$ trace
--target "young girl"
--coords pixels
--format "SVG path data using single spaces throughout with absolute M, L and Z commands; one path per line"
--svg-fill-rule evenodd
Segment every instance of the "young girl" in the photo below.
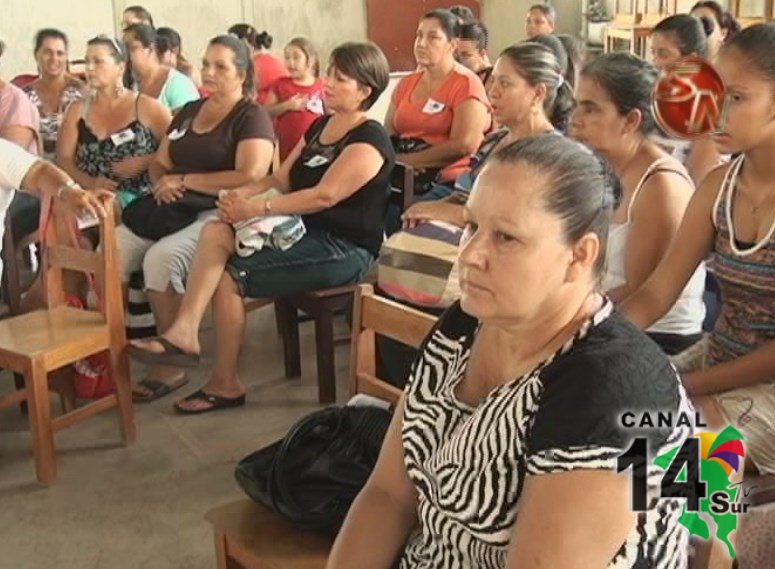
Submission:
M 291 40 L 284 49 L 285 64 L 290 76 L 277 80 L 266 101 L 266 108 L 270 115 L 275 118 L 275 130 L 279 141 L 280 159 L 284 160 L 291 152 L 313 122 L 324 113 L 324 83 L 319 77 L 319 61 L 317 52 L 312 43 L 305 38 L 298 37 Z
M 775 22 L 748 27 L 722 47 L 716 65 L 727 87 L 730 104 L 728 119 L 724 132 L 713 137 L 722 153 L 741 154 L 728 165 L 718 167 L 708 175 L 693 197 L 675 239 L 663 260 L 643 286 L 622 305 L 622 311 L 641 327 L 646 327 L 660 317 L 674 302 L 699 263 L 712 252 L 714 269 L 722 291 L 721 314 L 696 360 L 699 365 L 695 368 L 688 361 L 693 354 L 683 354 L 678 367 L 684 367 L 683 383 L 711 427 L 720 428 L 730 423 L 743 433 L 748 457 L 761 473 L 775 473 L 775 299 L 775 163 L 772 159 L 775 148 L 775 61 L 770 54 L 775 41 Z

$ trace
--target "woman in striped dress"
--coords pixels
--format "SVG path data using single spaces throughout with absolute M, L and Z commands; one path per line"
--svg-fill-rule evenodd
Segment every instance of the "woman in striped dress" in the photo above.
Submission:
M 712 426 L 721 427 L 731 423 L 743 434 L 751 465 L 763 473 L 775 473 L 775 299 L 775 163 L 772 158 L 775 151 L 775 61 L 770 54 L 775 40 L 775 23 L 750 26 L 722 47 L 716 65 L 727 86 L 731 103 L 725 132 L 714 137 L 721 152 L 740 154 L 731 164 L 712 171 L 693 197 L 671 248 L 649 280 L 621 308 L 638 325 L 644 327 L 660 317 L 672 303 L 697 265 L 710 254 L 722 294 L 721 314 L 706 343 L 679 357 L 678 366 L 687 372 L 682 378 L 685 387 Z
M 328 569 L 359 567 L 390 569 L 397 559 L 402 569 L 555 567 L 564 569 L 685 568 L 687 534 L 679 523 L 683 500 L 656 498 L 659 472 L 648 466 L 646 510 L 639 515 L 631 510 L 629 478 L 616 474 L 617 458 L 631 446 L 634 434 L 621 427 L 622 414 L 629 410 L 691 413 L 691 406 L 664 352 L 614 310 L 611 302 L 596 290 L 604 265 L 606 242 L 613 192 L 600 162 L 579 144 L 550 133 L 513 142 L 491 156 L 477 179 L 465 210 L 466 228 L 460 251 L 461 300 L 444 313 L 425 341 L 391 425 L 372 476 L 352 506 L 329 560 Z M 649 438 L 651 451 L 660 454 L 683 441 L 689 430 L 678 426 L 637 433 Z

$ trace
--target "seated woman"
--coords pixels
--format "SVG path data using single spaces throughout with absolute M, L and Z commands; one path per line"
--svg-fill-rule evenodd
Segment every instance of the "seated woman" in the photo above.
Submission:
M 226 195 L 218 204 L 221 221 L 205 225 L 195 256 L 182 304 L 172 326 L 157 340 L 131 342 L 131 354 L 144 360 L 164 362 L 186 359 L 196 363 L 200 349 L 197 329 L 206 308 L 212 299 L 216 332 L 216 363 L 205 386 L 175 405 L 182 413 L 198 413 L 244 404 L 245 388 L 237 375 L 238 356 L 243 339 L 245 316 L 243 297 L 277 297 L 357 282 L 366 273 L 377 254 L 383 237 L 383 222 L 389 189 L 389 177 L 395 161 L 388 134 L 378 122 L 368 119 L 367 112 L 389 83 L 389 68 L 384 54 L 372 43 L 344 43 L 332 52 L 325 82 L 330 115 L 317 120 L 278 171 L 255 184 Z M 263 215 L 301 215 L 308 232 L 287 251 L 264 248 L 246 257 L 235 256 L 235 235 L 231 223 Z M 262 195 L 272 188 L 283 193 L 275 198 Z
M 572 136 L 593 149 L 606 159 L 621 182 L 621 195 L 613 214 L 607 249 L 607 267 L 601 288 L 615 301 L 623 300 L 638 288 L 656 268 L 674 237 L 695 188 L 682 165 L 648 138 L 656 128 L 651 106 L 651 95 L 657 75 L 653 67 L 637 57 L 627 53 L 608 53 L 600 56 L 582 70 L 579 84 L 576 90 L 577 106 L 571 118 L 570 131 Z M 679 353 L 699 340 L 705 311 L 703 301 L 705 270 L 700 265 L 671 309 L 663 318 L 649 329 L 649 335 L 669 354 Z
M 385 118 L 385 125 L 389 133 L 398 137 L 397 160 L 420 170 L 440 169 L 435 181 L 439 183 L 432 191 L 435 199 L 451 194 L 455 178 L 466 168 L 471 155 L 477 150 L 490 123 L 488 102 L 483 84 L 473 72 L 456 62 L 454 56 L 458 43 L 456 18 L 447 10 L 435 10 L 428 13 L 420 20 L 413 50 L 420 70 L 401 79 L 396 87 Z M 421 150 L 407 148 L 410 142 Z
M 270 119 L 265 110 L 253 103 L 253 68 L 248 47 L 240 40 L 228 34 L 211 39 L 205 53 L 202 74 L 204 87 L 211 93 L 209 98 L 188 103 L 177 113 L 161 143 L 150 171 L 155 199 L 160 202 L 173 203 L 187 191 L 216 197 L 223 190 L 229 191 L 261 179 L 267 174 L 272 161 L 274 134 Z M 173 321 L 186 286 L 186 277 L 203 227 L 207 221 L 216 217 L 213 198 L 213 208 L 200 212 L 192 223 L 156 241 L 146 237 L 142 227 L 122 225 L 117 230 L 123 282 L 128 282 L 131 274 L 142 268 L 146 291 L 159 333 L 164 333 Z M 154 400 L 187 382 L 183 369 L 168 367 L 154 367 L 135 389 L 135 399 L 143 401 Z
M 672 246 L 653 274 L 621 307 L 638 326 L 645 327 L 665 313 L 679 295 L 694 270 L 711 253 L 715 275 L 721 287 L 721 313 L 708 339 L 677 359 L 684 385 L 710 425 L 715 428 L 733 424 L 744 436 L 747 453 L 754 467 L 762 473 L 775 474 L 775 281 L 775 174 L 773 170 L 772 149 L 775 145 L 775 127 L 771 112 L 775 105 L 775 69 L 771 51 L 775 41 L 775 23 L 750 26 L 724 45 L 717 61 L 717 69 L 735 98 L 723 134 L 714 138 L 721 151 L 739 155 L 730 165 L 717 168 L 708 175 L 691 202 Z
M 708 56 L 711 60 L 715 60 L 722 46 L 725 42 L 729 41 L 740 31 L 741 27 L 729 11 L 724 10 L 720 4 L 713 0 L 697 2 L 691 9 L 691 15 L 699 18 L 704 17 L 709 19 L 714 23 L 713 31 L 708 38 Z
M 151 184 L 148 169 L 170 120 L 170 114 L 158 101 L 123 88 L 121 80 L 125 70 L 126 56 L 122 46 L 115 39 L 105 36 L 97 36 L 87 42 L 86 61 L 87 76 L 92 95 L 86 99 L 73 102 L 68 108 L 59 132 L 57 150 L 57 164 L 86 189 L 106 189 L 116 192 L 117 203 L 122 209 L 139 197 L 151 194 Z
M 490 88 L 490 80 L 493 68 L 487 53 L 488 41 L 488 32 L 483 23 L 477 21 L 467 24 L 463 24 L 459 26 L 458 38 L 458 44 L 456 55 L 459 62 L 472 71 L 480 78 L 486 89 Z
M 68 73 L 68 39 L 64 33 L 56 29 L 46 28 L 36 33 L 34 53 L 40 77 L 24 88 L 25 93 L 38 110 L 40 117 L 40 137 L 43 145 L 42 154 L 48 160 L 54 160 L 59 127 L 63 120 L 65 112 L 71 103 L 82 98 L 84 94 L 84 86 L 79 80 Z
M 598 160 L 581 146 L 561 136 L 545 134 L 516 141 L 491 157 L 476 182 L 466 209 L 466 233 L 460 251 L 462 297 L 440 319 L 425 341 L 385 439 L 374 471 L 352 506 L 329 557 L 327 569 L 351 567 L 391 568 L 398 558 L 402 569 L 449 567 L 510 568 L 532 567 L 593 569 L 646 567 L 664 569 L 685 566 L 687 534 L 679 525 L 681 499 L 652 500 L 643 516 L 632 512 L 629 477 L 617 475 L 617 457 L 630 447 L 633 435 L 621 429 L 619 414 L 626 409 L 690 412 L 691 408 L 665 355 L 617 313 L 596 287 L 603 270 L 612 191 Z M 687 428 L 653 430 L 647 433 L 654 453 L 663 452 L 691 434 Z
M 156 30 L 157 37 L 165 41 L 168 48 L 162 55 L 162 64 L 183 74 L 190 79 L 198 90 L 201 86 L 201 75 L 197 65 L 192 64 L 182 53 L 182 40 L 180 35 L 175 29 L 168 27 L 160 27 Z
M 532 39 L 538 36 L 554 34 L 557 18 L 557 13 L 555 8 L 549 3 L 543 4 L 535 4 L 530 7 L 527 14 L 525 24 L 525 32 L 528 39 Z
M 415 202 L 402 216 L 405 225 L 412 226 L 426 220 L 444 221 L 462 227 L 465 223 L 463 217 L 464 205 L 474 181 L 489 157 L 498 149 L 527 136 L 555 131 L 558 124 L 565 124 L 573 106 L 573 96 L 569 86 L 563 82 L 559 63 L 549 48 L 531 41 L 506 48 L 500 55 L 493 68 L 492 83 L 488 93 L 494 119 L 501 128 L 487 136 L 470 162 L 469 169 L 458 176 L 455 185 L 457 191 L 443 200 Z
M 124 30 L 123 38 L 129 54 L 132 72 L 136 82 L 133 89 L 158 100 L 174 113 L 189 102 L 199 99 L 199 93 L 195 84 L 191 79 L 176 69 L 163 64 L 164 55 L 171 50 L 165 37 L 159 36 L 154 28 L 148 25 L 136 23 L 129 26 Z
M 705 17 L 698 18 L 685 14 L 680 14 L 663 19 L 651 32 L 651 49 L 654 65 L 660 70 L 686 56 L 695 56 L 707 58 L 709 54 L 709 38 L 714 28 L 714 22 Z M 655 139 L 666 149 L 683 162 L 695 184 L 700 184 L 704 178 L 712 169 L 729 159 L 721 157 L 712 138 L 708 137 L 692 142 L 677 140 L 662 136 L 656 136 Z

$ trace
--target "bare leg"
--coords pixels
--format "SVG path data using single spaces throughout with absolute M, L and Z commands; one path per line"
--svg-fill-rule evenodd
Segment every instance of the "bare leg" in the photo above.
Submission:
M 206 309 L 220 283 L 228 258 L 235 252 L 234 235 L 230 225 L 219 222 L 207 224 L 202 231 L 189 276 L 187 289 L 176 316 L 169 326 L 161 335 L 166 339 L 187 353 L 200 353 L 198 330 Z M 135 346 L 153 352 L 160 353 L 165 350 L 157 341 L 132 341 Z
M 212 374 L 208 382 L 201 389 L 207 393 L 229 398 L 237 397 L 245 393 L 245 388 L 238 377 L 237 371 L 240 348 L 243 340 L 246 316 L 243 300 L 234 281 L 227 273 L 223 273 L 222 277 L 213 297 L 213 303 L 214 323 L 216 335 L 216 360 Z M 205 409 L 211 406 L 208 402 L 195 399 L 178 403 L 179 407 L 186 410 L 196 410 Z

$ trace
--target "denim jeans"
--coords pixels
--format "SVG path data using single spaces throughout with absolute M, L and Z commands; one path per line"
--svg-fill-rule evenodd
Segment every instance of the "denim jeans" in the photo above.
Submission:
M 347 240 L 323 231 L 308 228 L 307 234 L 287 251 L 265 248 L 247 257 L 231 256 L 225 268 L 237 284 L 242 295 L 251 298 L 275 298 L 359 282 L 373 263 L 374 257 L 369 251 Z

